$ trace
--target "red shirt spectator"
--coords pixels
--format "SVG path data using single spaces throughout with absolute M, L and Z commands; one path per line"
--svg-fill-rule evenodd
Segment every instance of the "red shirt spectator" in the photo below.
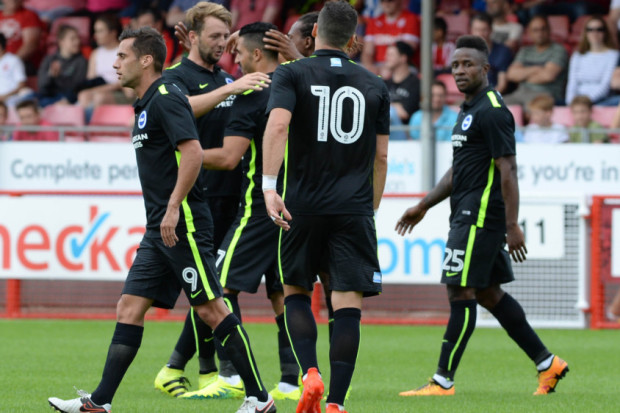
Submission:
M 392 45 L 397 41 L 402 41 L 409 44 L 417 53 L 420 33 L 420 25 L 418 16 L 402 7 L 402 0 L 390 0 L 381 2 L 384 12 L 381 16 L 369 19 L 366 29 L 366 34 L 364 38 L 364 48 L 362 56 L 362 62 L 368 69 L 378 73 L 377 63 L 382 64 L 385 59 L 385 54 L 388 47 Z
M 51 125 L 48 121 L 41 120 L 39 108 L 34 100 L 26 100 L 21 102 L 15 107 L 19 118 L 21 126 L 49 126 Z M 58 133 L 54 131 L 38 131 L 40 132 L 22 131 L 18 130 L 13 133 L 12 141 L 58 141 L 59 137 Z
M 14 54 L 21 58 L 27 65 L 27 72 L 35 72 L 43 54 L 40 49 L 42 42 L 40 41 L 43 24 L 36 13 L 23 7 L 23 0 L 4 0 L 4 8 L 0 13 L 0 30 L 5 36 L 7 40 L 7 46 L 6 51 Z

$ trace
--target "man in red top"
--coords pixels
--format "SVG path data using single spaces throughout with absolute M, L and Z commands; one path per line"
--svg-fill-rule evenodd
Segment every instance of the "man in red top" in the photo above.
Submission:
M 20 126 L 47 126 L 52 125 L 48 122 L 41 120 L 38 104 L 33 100 L 26 100 L 19 103 L 16 107 L 17 114 L 20 120 Z M 18 130 L 13 133 L 12 141 L 58 141 L 59 139 L 58 133 L 53 131 L 37 131 L 39 132 Z
M 362 64 L 368 69 L 378 74 L 384 61 L 387 48 L 392 45 L 397 41 L 402 41 L 410 45 L 416 53 L 414 60 L 417 66 L 418 56 L 418 50 L 420 31 L 419 17 L 405 8 L 403 0 L 381 0 L 381 6 L 384 13 L 377 17 L 369 19 L 367 24 L 363 50 L 361 58 Z
M 4 0 L 4 7 L 0 14 L 0 30 L 5 36 L 7 40 L 7 51 L 16 55 L 22 59 L 26 66 L 27 74 L 36 74 L 36 70 L 43 54 L 44 53 L 40 53 L 41 37 L 43 24 L 36 13 L 23 7 L 23 0 Z

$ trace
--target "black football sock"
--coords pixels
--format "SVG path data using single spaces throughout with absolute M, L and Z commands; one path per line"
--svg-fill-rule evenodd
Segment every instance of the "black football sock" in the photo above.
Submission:
M 192 320 L 195 331 L 194 332 L 196 342 L 196 346 L 198 349 L 199 374 L 206 374 L 217 371 L 217 368 L 215 360 L 215 342 L 211 328 L 192 310 Z
M 247 396 L 256 396 L 260 402 L 267 401 L 268 395 L 261 380 L 251 348 L 249 339 L 244 329 L 240 323 L 236 315 L 230 313 L 213 331 L 214 336 L 218 339 L 233 365 L 243 381 Z
M 138 351 L 141 344 L 144 328 L 141 326 L 119 323 L 117 323 L 115 329 L 108 352 L 101 380 L 97 388 L 91 395 L 91 400 L 98 405 L 102 405 L 107 403 L 111 403 L 115 393 L 129 367 Z
M 360 330 L 361 310 L 356 308 L 345 308 L 334 311 L 334 331 L 330 346 L 330 361 L 331 369 L 329 395 L 327 399 L 327 403 L 336 403 L 340 405 L 344 405 L 345 397 L 349 387 L 354 370 L 360 342 Z
M 506 292 L 498 303 L 490 311 L 507 333 L 529 357 L 535 364 L 539 364 L 550 356 L 551 354 L 527 321 L 524 311 L 520 304 L 511 296 Z
M 293 353 L 285 325 L 284 314 L 282 314 L 275 317 L 276 322 L 278 327 L 278 331 L 277 335 L 278 339 L 279 357 L 280 362 L 281 376 L 280 382 L 287 383 L 298 387 L 299 367 Z
M 294 354 L 301 369 L 302 375 L 306 374 L 309 368 L 314 367 L 318 368 L 318 364 L 316 351 L 317 331 L 317 326 L 311 308 L 311 297 L 301 294 L 296 294 L 286 297 L 284 302 L 285 310 L 285 324 Z
M 331 292 L 329 292 L 329 295 L 326 295 L 326 301 L 325 299 L 328 316 L 328 335 L 330 343 L 332 338 L 333 333 L 334 319 L 334 312 L 331 300 Z
M 467 344 L 475 328 L 477 311 L 475 300 L 459 300 L 450 302 L 451 309 L 449 321 L 443 339 L 438 367 L 436 373 L 450 381 L 454 381 L 454 375 L 458 366 Z
M 173 351 L 167 364 L 169 368 L 184 370 L 187 363 L 194 355 L 196 351 L 196 337 L 194 333 L 194 325 L 193 318 L 198 319 L 200 317 L 194 317 L 191 307 L 186 316 L 183 328 Z
M 227 353 L 222 346 L 220 342 L 216 338 L 216 343 L 215 343 L 219 361 L 220 361 L 220 370 L 219 375 L 225 377 L 231 377 L 238 374 L 232 362 L 229 358 Z M 238 294 L 230 294 L 226 293 L 223 297 L 225 303 L 231 312 L 234 313 L 241 324 L 241 315 L 240 308 L 238 304 Z

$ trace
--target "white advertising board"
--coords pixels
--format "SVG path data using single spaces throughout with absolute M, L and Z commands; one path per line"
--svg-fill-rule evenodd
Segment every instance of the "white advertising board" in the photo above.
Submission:
M 133 146 L 128 143 L 87 143 L 0 142 L 0 191 L 9 192 L 138 192 L 140 188 Z M 620 145 L 570 144 L 545 145 L 540 144 L 517 144 L 517 155 L 519 183 L 522 192 L 550 194 L 617 194 L 620 182 Z M 390 142 L 388 157 L 388 173 L 385 192 L 392 194 L 422 193 L 422 172 L 421 145 L 419 141 L 399 142 Z M 440 179 L 451 164 L 452 149 L 450 143 L 442 142 L 437 144 L 436 179 Z

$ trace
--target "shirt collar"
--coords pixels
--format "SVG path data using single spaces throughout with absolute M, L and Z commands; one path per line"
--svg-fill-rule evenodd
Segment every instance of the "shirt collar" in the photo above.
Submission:
M 316 56 L 335 56 L 343 58 L 348 60 L 350 58 L 347 54 L 340 50 L 330 49 L 319 49 L 321 50 L 316 50 L 311 57 Z
M 487 86 L 487 87 L 478 93 L 469 103 L 465 102 L 462 103 L 461 108 L 463 110 L 469 109 L 476 105 L 482 97 L 486 95 L 489 91 L 493 91 L 494 90 L 492 86 Z
M 163 84 L 164 82 L 162 77 L 160 77 L 150 85 L 146 92 L 144 94 L 142 98 L 136 100 L 133 104 L 134 108 L 141 108 L 145 106 L 147 102 L 151 99 L 153 95 L 159 86 Z
M 197 71 L 202 71 L 206 72 L 210 74 L 215 74 L 219 73 L 222 69 L 218 65 L 214 65 L 213 70 L 213 71 L 210 70 L 200 65 L 199 65 L 188 58 L 188 57 L 184 56 L 182 59 L 183 64 L 188 66 Z

